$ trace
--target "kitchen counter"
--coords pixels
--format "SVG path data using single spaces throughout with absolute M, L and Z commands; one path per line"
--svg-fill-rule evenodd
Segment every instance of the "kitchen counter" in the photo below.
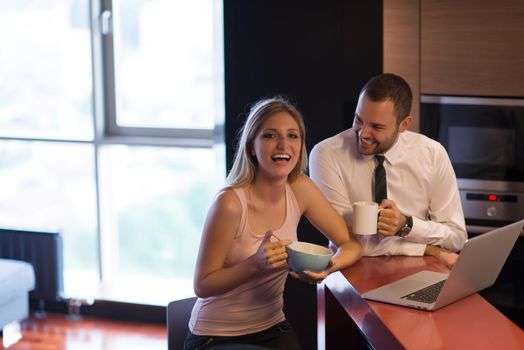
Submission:
M 524 349 L 524 331 L 477 293 L 462 299 L 436 311 L 430 312 L 365 300 L 360 296 L 364 292 L 424 269 L 443 272 L 447 270 L 435 258 L 426 256 L 420 257 L 393 256 L 395 257 L 365 257 L 348 269 L 331 274 L 317 289 L 318 315 L 318 349 L 365 349 L 371 347 L 377 349 L 492 349 Z

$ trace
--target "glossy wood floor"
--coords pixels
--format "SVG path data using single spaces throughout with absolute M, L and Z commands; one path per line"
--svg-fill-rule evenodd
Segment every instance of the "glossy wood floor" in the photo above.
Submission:
M 9 350 L 136 350 L 167 350 L 167 335 L 166 327 L 162 325 L 103 319 L 85 315 L 81 321 L 75 321 L 67 319 L 64 314 L 57 314 L 49 313 L 45 319 L 36 319 L 32 317 L 21 323 L 22 339 L 7 348 Z M 2 346 L 0 340 L 0 349 L 7 349 Z

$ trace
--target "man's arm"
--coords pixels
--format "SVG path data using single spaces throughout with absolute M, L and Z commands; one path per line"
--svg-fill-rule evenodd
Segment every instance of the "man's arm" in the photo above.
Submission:
M 426 249 L 425 250 L 424 255 L 433 256 L 436 258 L 449 268 L 451 269 L 456 262 L 458 258 L 458 254 L 443 248 L 435 246 L 430 245 L 426 245 Z
M 331 154 L 322 147 L 322 145 L 317 145 L 311 151 L 309 159 L 309 173 L 310 177 L 315 183 L 338 213 L 348 222 L 349 218 L 349 210 L 351 204 L 347 194 L 347 190 L 342 180 L 342 174 L 340 174 L 337 166 Z
M 413 217 L 413 226 L 411 232 L 404 238 L 412 242 L 423 243 L 435 246 L 439 246 L 455 252 L 461 250 L 465 243 L 467 236 L 465 225 L 465 221 L 455 174 L 448 156 L 444 148 L 441 145 L 437 150 L 435 161 L 435 171 L 429 194 L 428 213 L 429 219 Z M 410 213 L 404 213 L 406 216 Z

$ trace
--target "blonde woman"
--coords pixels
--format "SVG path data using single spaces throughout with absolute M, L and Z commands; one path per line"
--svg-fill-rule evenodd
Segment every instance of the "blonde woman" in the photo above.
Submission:
M 284 98 L 276 97 L 259 101 L 251 109 L 241 134 L 233 166 L 226 181 L 226 187 L 219 192 L 209 210 L 203 230 L 194 278 L 194 289 L 198 299 L 193 309 L 184 349 L 233 348 L 242 344 L 243 349 L 299 349 L 298 340 L 282 311 L 284 284 L 288 273 L 286 245 L 297 239 L 297 226 L 302 214 L 338 248 L 326 270 L 317 273 L 306 271 L 303 276 L 292 272 L 293 277 L 312 283 L 319 283 L 331 273 L 347 267 L 359 259 L 361 252 L 360 244 L 352 238 L 344 221 L 332 207 L 310 179 L 304 173 L 307 162 L 304 121 L 298 110 Z

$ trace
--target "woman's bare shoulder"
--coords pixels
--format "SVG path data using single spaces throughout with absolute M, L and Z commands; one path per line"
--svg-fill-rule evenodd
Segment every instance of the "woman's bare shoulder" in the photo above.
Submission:
M 296 178 L 290 185 L 294 192 L 297 191 L 302 191 L 306 190 L 311 189 L 311 186 L 315 186 L 311 179 L 306 175 L 304 174 L 299 174 Z
M 241 213 L 241 209 L 242 211 L 240 200 L 235 192 L 232 188 L 224 188 L 217 193 L 213 202 L 212 207 L 213 207 L 223 213 L 227 213 L 229 215 L 233 215 Z
M 317 194 L 318 190 L 312 180 L 306 175 L 300 174 L 290 185 L 293 192 L 303 212 L 309 207 L 312 202 Z

